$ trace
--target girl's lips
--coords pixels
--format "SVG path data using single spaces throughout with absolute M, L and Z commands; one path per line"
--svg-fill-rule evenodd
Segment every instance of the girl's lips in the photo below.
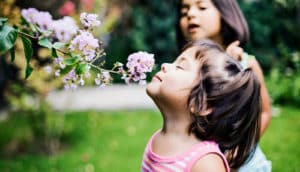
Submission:
M 161 83 L 162 79 L 157 75 L 156 75 L 152 78 L 154 78 L 160 81 Z
M 197 24 L 189 24 L 188 27 L 188 32 L 191 33 L 195 33 L 200 26 Z

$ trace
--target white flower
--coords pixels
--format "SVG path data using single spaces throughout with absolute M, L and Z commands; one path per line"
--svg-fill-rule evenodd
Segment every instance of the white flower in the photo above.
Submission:
M 83 12 L 85 13 L 81 13 L 80 17 L 80 21 L 82 25 L 86 28 L 91 28 L 97 26 L 98 26 L 102 23 L 97 19 L 98 15 L 96 14 L 90 14 Z
M 78 27 L 75 22 L 74 19 L 68 16 L 65 16 L 65 17 L 59 20 L 56 20 L 52 22 L 51 29 L 53 30 L 54 34 L 55 37 L 61 42 L 66 43 L 71 40 L 76 33 L 77 33 Z

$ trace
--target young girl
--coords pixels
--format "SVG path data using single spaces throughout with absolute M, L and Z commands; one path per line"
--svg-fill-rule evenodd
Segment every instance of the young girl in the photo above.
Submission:
M 271 118 L 271 106 L 267 90 L 264 81 L 262 70 L 255 58 L 245 53 L 239 45 L 240 43 L 243 45 L 249 40 L 249 32 L 247 23 L 236 1 L 237 0 L 181 0 L 178 5 L 177 35 L 177 39 L 180 50 L 185 43 L 185 42 L 190 40 L 209 39 L 213 40 L 223 47 L 230 55 L 238 59 L 244 68 L 251 68 L 258 77 L 261 85 L 262 106 L 261 119 L 261 126 L 260 135 L 261 137 L 269 125 Z M 258 169 L 265 171 L 271 171 L 271 165 L 269 161 L 268 162 L 258 146 L 250 162 L 240 169 L 239 171 L 258 171 Z
M 146 147 L 142 164 L 142 172 L 155 171 L 171 171 L 194 172 L 198 171 L 221 172 L 230 171 L 230 168 L 237 169 L 248 157 L 254 149 L 259 137 L 260 107 L 260 84 L 253 71 L 250 69 L 243 70 L 238 61 L 228 55 L 218 46 L 210 41 L 204 41 L 192 42 L 187 45 L 181 55 L 171 64 L 163 64 L 160 71 L 155 75 L 147 87 L 147 93 L 153 100 L 162 114 L 163 118 L 163 124 L 162 129 L 156 132 L 151 138 Z M 227 150 L 227 160 L 220 151 L 219 146 Z

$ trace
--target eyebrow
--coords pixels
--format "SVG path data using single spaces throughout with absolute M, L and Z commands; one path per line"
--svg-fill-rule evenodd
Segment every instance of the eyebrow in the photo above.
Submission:
M 178 61 L 176 62 L 180 62 L 184 61 L 185 62 L 185 66 L 188 67 L 191 65 L 190 59 L 189 61 L 186 57 L 182 56 L 183 57 L 180 57 L 174 62 Z
M 199 0 L 195 2 L 198 6 L 200 3 L 206 2 L 206 0 Z M 182 3 L 181 7 L 184 8 L 188 8 L 190 5 L 183 3 Z

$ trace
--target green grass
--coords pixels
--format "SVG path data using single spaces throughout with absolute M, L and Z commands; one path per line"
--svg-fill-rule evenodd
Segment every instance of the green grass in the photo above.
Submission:
M 141 111 L 104 112 L 78 112 L 68 113 L 65 117 L 65 130 L 69 134 L 62 139 L 69 145 L 64 151 L 50 157 L 44 155 L 30 154 L 22 154 L 12 159 L 0 159 L 0 172 L 33 171 L 79 171 L 139 171 L 142 155 L 146 144 L 151 134 L 161 126 L 161 118 L 158 112 L 147 110 Z M 5 123 L 0 123 L 0 145 L 4 145 L 5 140 L 9 137 L 7 132 L 21 139 L 27 138 L 21 136 L 22 129 L 27 134 L 29 131 L 24 122 L 24 118 L 14 117 L 15 118 Z
M 300 140 L 300 109 L 289 107 L 284 107 L 286 108 L 281 108 L 281 112 L 279 116 L 273 118 L 269 127 L 267 131 L 260 141 L 260 145 L 262 149 L 265 153 L 268 159 L 272 160 L 272 166 L 273 172 L 300 172 L 300 150 L 299 146 Z
M 136 111 L 102 112 L 87 111 L 89 112 L 68 112 L 65 117 L 64 130 L 66 134 L 63 138 L 63 142 L 67 145 L 62 151 L 55 155 L 49 156 L 38 154 L 26 153 L 22 153 L 10 158 L 0 157 L 0 172 L 14 172 L 23 171 L 30 172 L 41 171 L 45 172 L 68 171 L 80 172 L 101 171 L 105 172 L 112 171 L 139 171 L 141 160 L 145 145 L 153 132 L 160 128 L 162 121 L 158 112 L 150 110 L 138 110 Z M 299 109 L 287 107 L 281 109 L 281 115 L 278 117 L 274 117 L 269 129 L 262 139 L 260 144 L 268 159 L 272 160 L 273 168 L 273 172 L 281 172 L 285 171 L 294 172 L 300 172 L 300 150 L 297 145 L 300 141 L 300 122 Z M 28 144 L 32 138 L 26 119 L 19 116 L 15 116 L 8 121 L 0 123 L 0 145 L 1 151 L 5 151 L 3 148 L 14 139 L 22 140 L 21 143 Z

